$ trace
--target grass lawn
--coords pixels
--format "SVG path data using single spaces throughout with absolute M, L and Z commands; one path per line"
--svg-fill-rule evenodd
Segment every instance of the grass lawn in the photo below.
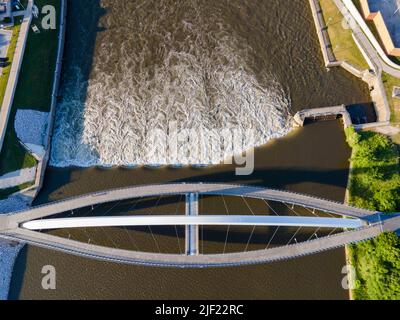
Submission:
M 5 67 L 2 70 L 2 72 L 0 78 L 0 109 L 2 104 L 4 97 L 8 81 L 11 68 L 14 55 L 18 38 L 21 25 L 21 19 L 19 18 L 20 19 L 15 19 L 15 25 L 11 28 L 12 32 L 12 36 L 11 39 L 10 44 L 7 51 L 7 56 L 9 64 Z
M 351 127 L 346 130 L 347 141 L 353 149 L 352 156 L 352 170 L 350 175 L 349 192 L 349 203 L 354 206 L 391 213 L 400 211 L 400 181 L 399 148 L 388 137 L 372 132 L 364 132 L 358 133 Z M 393 233 L 385 233 L 372 240 L 349 246 L 349 254 L 350 260 L 356 271 L 356 287 L 353 293 L 354 299 L 400 299 L 400 238 Z
M 328 30 L 333 50 L 337 60 L 341 61 L 345 61 L 360 70 L 364 70 L 369 69 L 369 67 L 352 36 L 352 30 L 343 27 L 343 16 L 332 0 L 321 0 L 319 1 Z
M 23 168 L 33 167 L 37 161 L 19 144 L 14 128 L 15 115 L 18 109 L 31 109 L 48 112 L 50 108 L 53 81 L 58 45 L 58 30 L 41 30 L 41 15 L 38 19 L 34 19 L 32 23 L 38 26 L 41 32 L 37 35 L 30 29 L 20 75 L 14 99 L 3 147 L 0 157 L 0 175 Z M 60 12 L 60 0 L 35 0 L 35 4 L 40 8 L 44 5 L 50 4 L 55 6 L 58 13 Z
M 382 74 L 382 80 L 384 84 L 389 103 L 391 110 L 391 122 L 397 125 L 400 125 L 400 99 L 394 98 L 392 97 L 393 91 L 393 87 L 396 86 L 400 87 L 400 79 L 392 76 L 384 72 Z

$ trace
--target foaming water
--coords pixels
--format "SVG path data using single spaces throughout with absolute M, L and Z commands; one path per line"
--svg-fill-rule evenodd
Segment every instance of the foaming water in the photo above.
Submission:
M 104 0 L 100 5 L 109 11 L 99 20 L 102 31 L 97 36 L 95 49 L 96 53 L 89 76 L 84 76 L 86 66 L 75 65 L 67 71 L 64 79 L 62 99 L 58 104 L 51 159 L 51 164 L 58 167 L 75 166 L 153 165 L 171 163 L 170 159 L 155 158 L 149 151 L 149 137 L 155 129 L 162 132 L 169 138 L 171 123 L 176 123 L 180 131 L 190 129 L 201 134 L 214 130 L 236 130 L 242 132 L 253 131 L 252 146 L 259 146 L 274 138 L 284 136 L 289 132 L 291 125 L 289 93 L 279 83 L 272 74 L 262 68 L 257 69 L 256 65 L 266 65 L 261 61 L 263 57 L 250 45 L 251 41 L 236 31 L 235 24 L 251 24 L 241 15 L 242 9 L 240 2 L 191 1 L 135 1 L 131 2 Z M 223 150 L 218 157 L 210 155 L 205 159 L 207 164 L 216 164 L 233 153 L 241 152 L 251 146 L 244 144 Z M 178 148 L 183 155 L 195 148 L 197 141 L 192 139 L 178 140 Z M 184 158 L 178 157 L 173 164 L 189 164 L 204 163 L 204 159 L 192 157 L 189 162 Z M 154 148 L 161 150 L 168 148 L 166 139 L 156 139 Z M 202 140 L 208 141 L 207 137 L 203 135 Z

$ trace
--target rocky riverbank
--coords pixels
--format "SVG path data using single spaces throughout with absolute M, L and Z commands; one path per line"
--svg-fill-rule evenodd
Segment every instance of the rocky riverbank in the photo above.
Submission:
M 18 255 L 24 244 L 16 242 L 10 242 L 0 239 L 0 300 L 6 300 L 8 296 L 12 274 L 13 269 L 15 261 Z M 28 205 L 24 197 L 19 195 L 15 195 L 10 197 L 9 199 L 0 201 L 0 214 L 3 214 L 7 212 L 24 209 L 29 206 Z

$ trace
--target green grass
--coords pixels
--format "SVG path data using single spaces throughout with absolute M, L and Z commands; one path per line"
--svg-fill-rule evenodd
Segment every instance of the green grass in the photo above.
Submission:
M 26 49 L 12 108 L 2 151 L 0 155 L 0 175 L 24 168 L 32 167 L 36 165 L 36 161 L 33 156 L 29 154 L 17 139 L 14 127 L 15 116 L 18 109 L 32 109 L 47 112 L 50 110 L 51 102 L 51 97 L 58 43 L 58 30 L 41 30 L 41 17 L 33 20 L 32 24 L 36 24 L 39 28 L 41 32 L 37 35 L 30 29 L 27 42 Z M 54 5 L 58 13 L 60 12 L 60 0 L 35 0 L 35 3 L 40 9 L 42 5 L 49 4 Z
M 355 268 L 356 276 L 356 288 L 353 292 L 353 297 L 358 300 L 400 300 L 400 239 L 395 233 L 384 233 L 373 240 L 364 242 L 357 245 L 353 245 L 349 247 L 349 254 L 351 254 L 351 261 Z
M 363 208 L 385 212 L 391 212 L 400 211 L 400 192 L 399 155 L 397 146 L 387 137 L 377 133 L 371 132 L 364 132 L 358 133 L 351 127 L 346 130 L 348 144 L 353 148 L 351 161 L 352 165 L 351 175 L 349 189 L 349 200 L 350 204 Z
M 319 0 L 320 4 L 327 27 L 328 32 L 332 46 L 332 48 L 337 60 L 341 61 L 345 61 L 360 70 L 365 70 L 370 68 L 359 49 L 352 36 L 352 30 L 344 28 L 342 24 L 343 16 L 332 0 Z
M 400 124 L 400 99 L 394 98 L 392 96 L 393 91 L 393 87 L 396 86 L 400 87 L 400 79 L 392 76 L 384 72 L 382 74 L 382 79 L 386 92 L 391 110 L 391 122 L 395 124 Z
M 15 25 L 11 28 L 12 30 L 12 35 L 9 47 L 7 51 L 8 65 L 2 69 L 2 72 L 0 78 L 0 109 L 3 102 L 4 97 L 8 81 L 11 68 L 14 55 L 18 38 L 21 25 L 21 20 L 19 19 L 15 21 Z
M 356 133 L 353 127 L 349 127 L 346 131 L 347 140 L 353 151 L 351 160 L 352 166 L 349 185 L 349 196 L 348 200 L 350 204 L 358 207 L 390 213 L 400 211 L 400 173 L 398 148 L 388 137 L 372 132 L 366 132 Z M 356 289 L 352 291 L 354 299 L 400 299 L 400 238 L 393 233 L 385 233 L 373 240 L 350 246 L 348 251 L 350 260 L 356 271 Z

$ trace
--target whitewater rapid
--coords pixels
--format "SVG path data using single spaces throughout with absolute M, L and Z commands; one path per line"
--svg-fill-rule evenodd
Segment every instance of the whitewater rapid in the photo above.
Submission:
M 75 166 L 85 167 L 94 166 L 124 166 L 174 164 L 217 164 L 226 157 L 266 143 L 270 140 L 286 135 L 291 128 L 290 105 L 290 95 L 279 83 L 272 74 L 257 72 L 251 62 L 255 55 L 250 45 L 230 28 L 218 14 L 211 16 L 197 2 L 188 9 L 180 8 L 173 10 L 164 1 L 150 2 L 159 7 L 157 11 L 147 12 L 144 4 L 135 11 L 136 17 L 122 12 L 116 18 L 112 11 L 101 19 L 102 33 L 97 36 L 95 50 L 90 75 L 84 76 L 81 65 L 72 57 L 62 85 L 61 100 L 57 106 L 51 158 L 51 165 L 60 167 Z M 167 146 L 172 124 L 176 125 L 179 131 L 190 130 L 197 133 L 203 141 L 213 140 L 219 142 L 218 132 L 225 130 L 245 133 L 252 131 L 251 146 L 248 142 L 224 148 L 216 155 L 211 153 L 200 159 L 192 155 L 188 158 L 184 156 L 198 144 L 196 139 L 181 139 L 178 143 L 179 157 L 172 160 L 167 156 L 163 158 L 149 152 L 149 146 L 161 150 L 169 150 Z M 148 140 L 154 131 L 166 133 L 164 138 Z M 146 20 L 141 20 L 146 11 Z M 210 131 L 214 135 L 209 139 Z

